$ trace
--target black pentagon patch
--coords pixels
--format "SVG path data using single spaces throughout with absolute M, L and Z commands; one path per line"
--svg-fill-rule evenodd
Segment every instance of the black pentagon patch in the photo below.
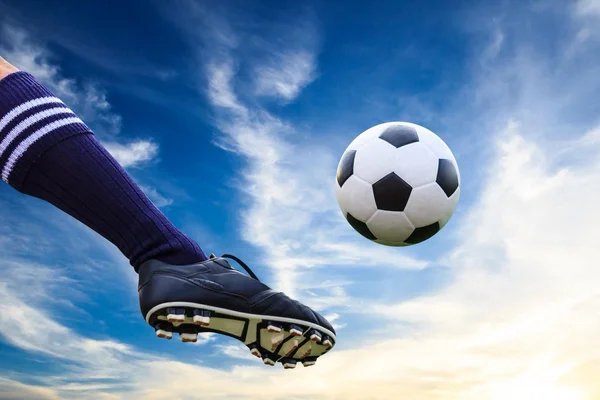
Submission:
M 386 129 L 379 137 L 380 139 L 384 140 L 397 148 L 419 141 L 418 135 L 415 128 L 410 126 L 400 125 L 395 125 Z
M 346 181 L 353 173 L 353 169 L 354 161 L 356 153 L 356 150 L 352 150 L 347 152 L 343 155 L 338 168 L 336 177 L 338 183 L 341 188 Z
M 406 205 L 409 199 L 412 190 L 411 186 L 394 173 L 392 172 L 373 184 L 373 192 L 377 207 L 378 210 L 395 211 L 404 211 Z
M 458 174 L 455 166 L 451 160 L 445 159 L 439 159 L 438 169 L 436 181 L 438 184 L 446 194 L 449 198 L 456 191 L 459 185 Z
M 440 229 L 439 221 L 427 226 L 416 228 L 413 232 L 404 242 L 411 244 L 416 244 L 424 241 L 430 238 L 436 234 Z
M 359 233 L 366 238 L 371 240 L 375 240 L 377 239 L 373 233 L 369 230 L 368 226 L 364 222 L 360 221 L 355 218 L 349 213 L 348 213 L 346 218 L 350 225 Z

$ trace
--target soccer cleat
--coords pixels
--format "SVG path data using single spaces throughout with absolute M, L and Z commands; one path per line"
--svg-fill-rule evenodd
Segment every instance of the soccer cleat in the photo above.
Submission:
M 253 355 L 262 359 L 267 366 L 281 361 L 286 369 L 293 368 L 300 361 L 306 366 L 314 365 L 317 358 L 326 353 L 336 344 L 335 331 L 323 317 L 306 306 L 263 284 L 243 262 L 233 256 L 225 255 L 190 265 L 177 266 L 154 260 L 147 261 L 139 269 L 139 289 L 140 308 L 147 322 L 155 328 L 157 337 L 170 339 L 174 333 L 179 333 L 182 342 L 196 342 L 198 333 L 211 332 L 226 335 L 237 339 L 245 344 Z M 233 268 L 225 258 L 234 259 L 248 272 L 249 276 Z

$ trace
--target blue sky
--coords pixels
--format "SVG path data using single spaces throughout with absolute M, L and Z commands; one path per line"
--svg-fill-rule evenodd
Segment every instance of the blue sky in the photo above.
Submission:
M 592 399 L 600 394 L 595 377 L 600 370 L 598 260 L 600 115 L 598 64 L 600 60 L 600 4 L 597 0 L 512 2 L 387 2 L 235 2 L 151 1 L 103 2 L 0 0 L 0 55 L 43 81 L 77 112 L 169 218 L 210 253 L 233 253 L 246 260 L 263 280 L 321 311 L 336 325 L 339 335 L 337 348 L 314 367 L 291 371 L 264 368 L 233 340 L 209 335 L 195 345 L 158 341 L 137 310 L 136 274 L 116 249 L 93 232 L 39 200 L 23 196 L 6 185 L 0 187 L 0 397 L 10 399 L 257 398 L 277 387 L 274 399 L 388 399 Z M 335 171 L 340 155 L 355 136 L 375 124 L 396 120 L 419 123 L 439 134 L 454 152 L 462 174 L 461 199 L 455 215 L 442 232 L 421 245 L 398 249 L 374 245 L 356 234 L 343 218 L 334 199 Z

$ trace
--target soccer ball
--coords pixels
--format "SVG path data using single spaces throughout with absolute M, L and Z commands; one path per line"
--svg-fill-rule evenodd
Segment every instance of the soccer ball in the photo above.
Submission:
M 336 180 L 336 194 L 341 211 L 351 226 L 364 237 L 381 244 L 392 246 L 407 246 L 422 242 L 430 238 L 446 225 L 456 208 L 460 193 L 460 176 L 457 163 L 451 151 L 441 138 L 422 126 L 405 122 L 391 122 L 375 126 L 360 134 L 346 149 L 338 165 Z

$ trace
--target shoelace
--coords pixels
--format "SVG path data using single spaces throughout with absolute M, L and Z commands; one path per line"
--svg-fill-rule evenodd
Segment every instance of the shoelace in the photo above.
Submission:
M 260 281 L 258 278 L 248 266 L 241 260 L 235 256 L 228 254 L 224 254 L 220 257 L 224 258 L 228 258 L 233 260 L 243 267 L 250 276 L 251 277 L 258 281 Z M 211 258 L 215 258 L 213 254 L 211 254 Z

